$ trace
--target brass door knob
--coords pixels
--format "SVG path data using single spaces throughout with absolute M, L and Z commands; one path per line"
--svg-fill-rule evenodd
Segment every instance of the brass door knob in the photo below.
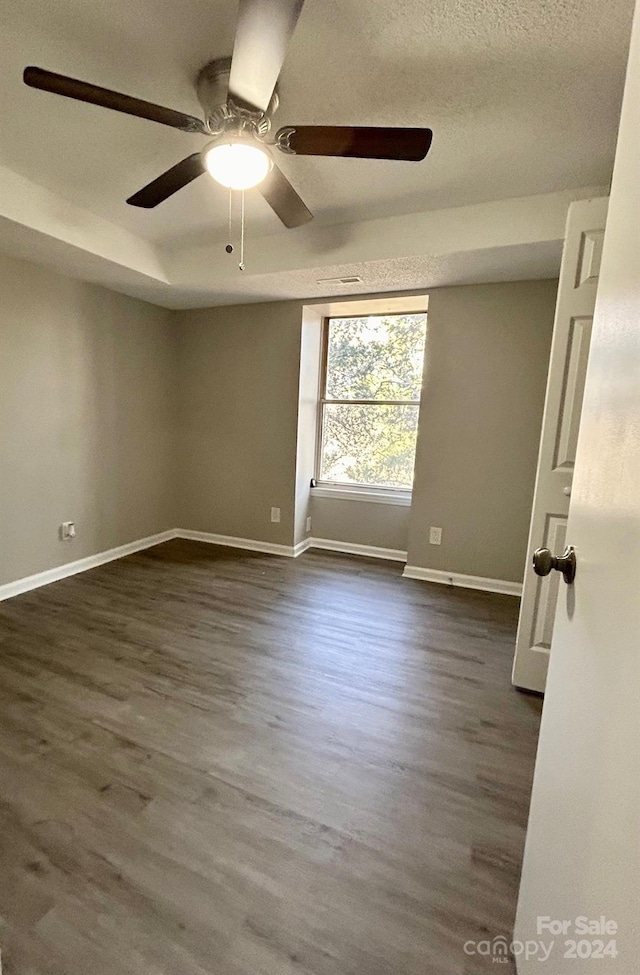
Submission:
M 561 572 L 566 583 L 570 584 L 574 581 L 576 573 L 576 562 L 575 549 L 571 546 L 567 546 L 562 556 L 555 557 L 548 548 L 541 548 L 536 550 L 533 555 L 533 567 L 535 572 L 540 576 L 547 576 L 553 569 Z

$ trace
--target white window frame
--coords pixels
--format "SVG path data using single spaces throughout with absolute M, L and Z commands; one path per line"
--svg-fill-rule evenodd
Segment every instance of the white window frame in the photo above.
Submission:
M 355 318 L 379 317 L 379 312 L 361 313 L 351 315 L 343 314 L 323 317 L 322 326 L 321 352 L 316 440 L 315 478 L 313 492 L 313 497 L 363 501 L 402 506 L 410 506 L 412 501 L 412 488 L 405 488 L 324 480 L 319 477 L 322 463 L 322 445 L 325 405 L 388 405 L 399 406 L 406 405 L 420 408 L 421 397 L 417 400 L 408 400 L 334 399 L 326 396 L 330 320 Z M 406 314 L 427 316 L 426 305 L 424 310 L 403 311 L 399 309 L 388 313 L 390 318 Z

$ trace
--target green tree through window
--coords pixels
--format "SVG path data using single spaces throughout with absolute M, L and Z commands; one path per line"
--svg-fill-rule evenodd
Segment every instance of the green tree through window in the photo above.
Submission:
M 371 485 L 406 489 L 412 486 L 427 323 L 426 313 L 329 319 L 327 325 L 325 380 L 321 406 L 322 423 L 319 480 L 354 485 Z

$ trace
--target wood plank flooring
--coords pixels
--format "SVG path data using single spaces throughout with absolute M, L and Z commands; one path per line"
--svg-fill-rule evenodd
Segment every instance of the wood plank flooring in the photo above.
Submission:
M 398 564 L 313 552 L 292 560 L 183 541 L 175 541 L 0 604 L 0 937 L 5 975 L 458 975 L 497 971 L 490 959 L 464 954 L 465 941 L 511 935 L 541 704 L 511 689 L 509 679 L 518 608 L 517 599 L 404 580 Z

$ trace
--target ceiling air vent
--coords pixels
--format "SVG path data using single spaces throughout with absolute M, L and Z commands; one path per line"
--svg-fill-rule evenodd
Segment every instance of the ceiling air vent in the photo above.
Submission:
M 358 283 L 362 283 L 363 279 L 359 276 L 346 276 L 344 277 L 338 277 L 319 279 L 317 280 L 317 284 L 344 285 L 349 285 Z

